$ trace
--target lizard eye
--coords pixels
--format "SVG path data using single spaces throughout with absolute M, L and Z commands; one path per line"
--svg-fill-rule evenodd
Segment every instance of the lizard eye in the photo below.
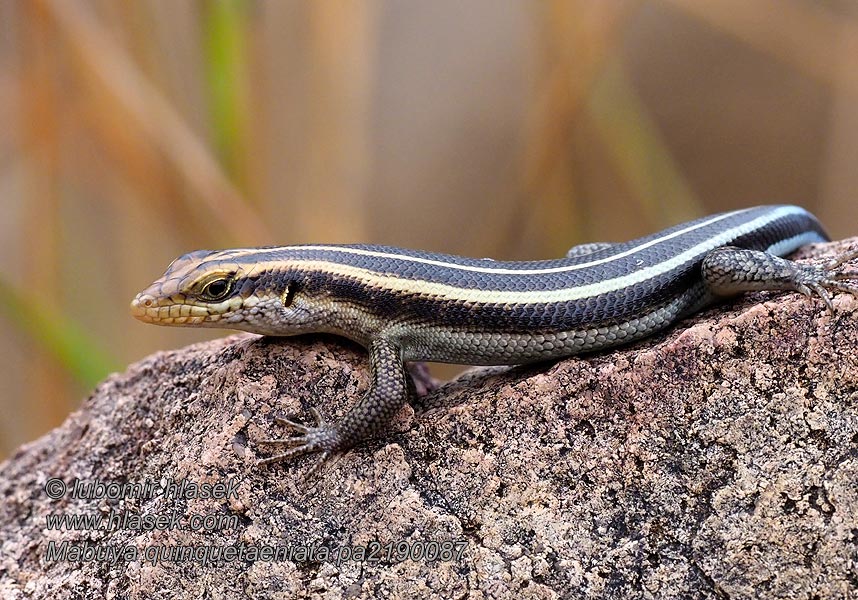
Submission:
M 202 288 L 200 294 L 205 299 L 211 301 L 218 301 L 227 297 L 232 290 L 233 286 L 232 278 L 220 277 L 205 284 Z

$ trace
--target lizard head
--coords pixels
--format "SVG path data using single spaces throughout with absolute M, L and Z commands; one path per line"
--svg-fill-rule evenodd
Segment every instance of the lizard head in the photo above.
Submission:
M 253 249 L 217 251 L 200 250 L 183 255 L 172 262 L 163 275 L 135 297 L 131 303 L 132 315 L 146 323 L 171 326 L 214 327 L 244 330 L 264 334 L 286 334 L 303 332 L 302 323 L 307 320 L 302 313 L 301 302 L 295 302 L 298 285 L 283 269 L 272 270 L 252 261 L 242 261 L 241 254 L 253 253 Z

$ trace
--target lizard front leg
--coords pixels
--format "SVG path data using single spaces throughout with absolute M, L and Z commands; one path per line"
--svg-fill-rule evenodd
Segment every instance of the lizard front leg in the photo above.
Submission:
M 364 396 L 339 422 L 331 423 L 324 422 L 316 409 L 310 409 L 316 421 L 315 426 L 308 426 L 283 418 L 275 418 L 279 422 L 299 434 L 291 437 L 264 440 L 263 442 L 291 446 L 284 452 L 258 461 L 258 465 L 276 462 L 313 452 L 320 452 L 319 460 L 311 472 L 315 472 L 325 461 L 347 450 L 363 440 L 383 430 L 387 424 L 407 399 L 407 379 L 399 347 L 389 340 L 379 337 L 372 341 L 369 348 L 371 379 L 370 389 Z

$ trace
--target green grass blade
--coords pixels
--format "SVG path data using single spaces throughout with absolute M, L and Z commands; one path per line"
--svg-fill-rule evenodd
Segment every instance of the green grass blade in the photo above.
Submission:
M 105 351 L 82 328 L 63 315 L 49 308 L 35 298 L 18 290 L 0 277 L 0 312 L 58 361 L 73 377 L 88 389 L 92 387 L 109 373 L 118 369 Z
M 241 158 L 243 154 L 247 132 L 247 25 L 247 4 L 242 0 L 214 0 L 204 3 L 204 32 L 207 78 L 211 124 L 217 150 L 228 172 L 240 182 L 243 178 L 241 172 Z

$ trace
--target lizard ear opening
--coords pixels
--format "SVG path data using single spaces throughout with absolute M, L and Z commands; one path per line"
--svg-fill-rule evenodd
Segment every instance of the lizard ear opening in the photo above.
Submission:
M 289 282 L 285 290 L 281 295 L 281 301 L 284 307 L 284 308 L 288 308 L 293 302 L 297 286 L 296 286 L 295 282 Z

